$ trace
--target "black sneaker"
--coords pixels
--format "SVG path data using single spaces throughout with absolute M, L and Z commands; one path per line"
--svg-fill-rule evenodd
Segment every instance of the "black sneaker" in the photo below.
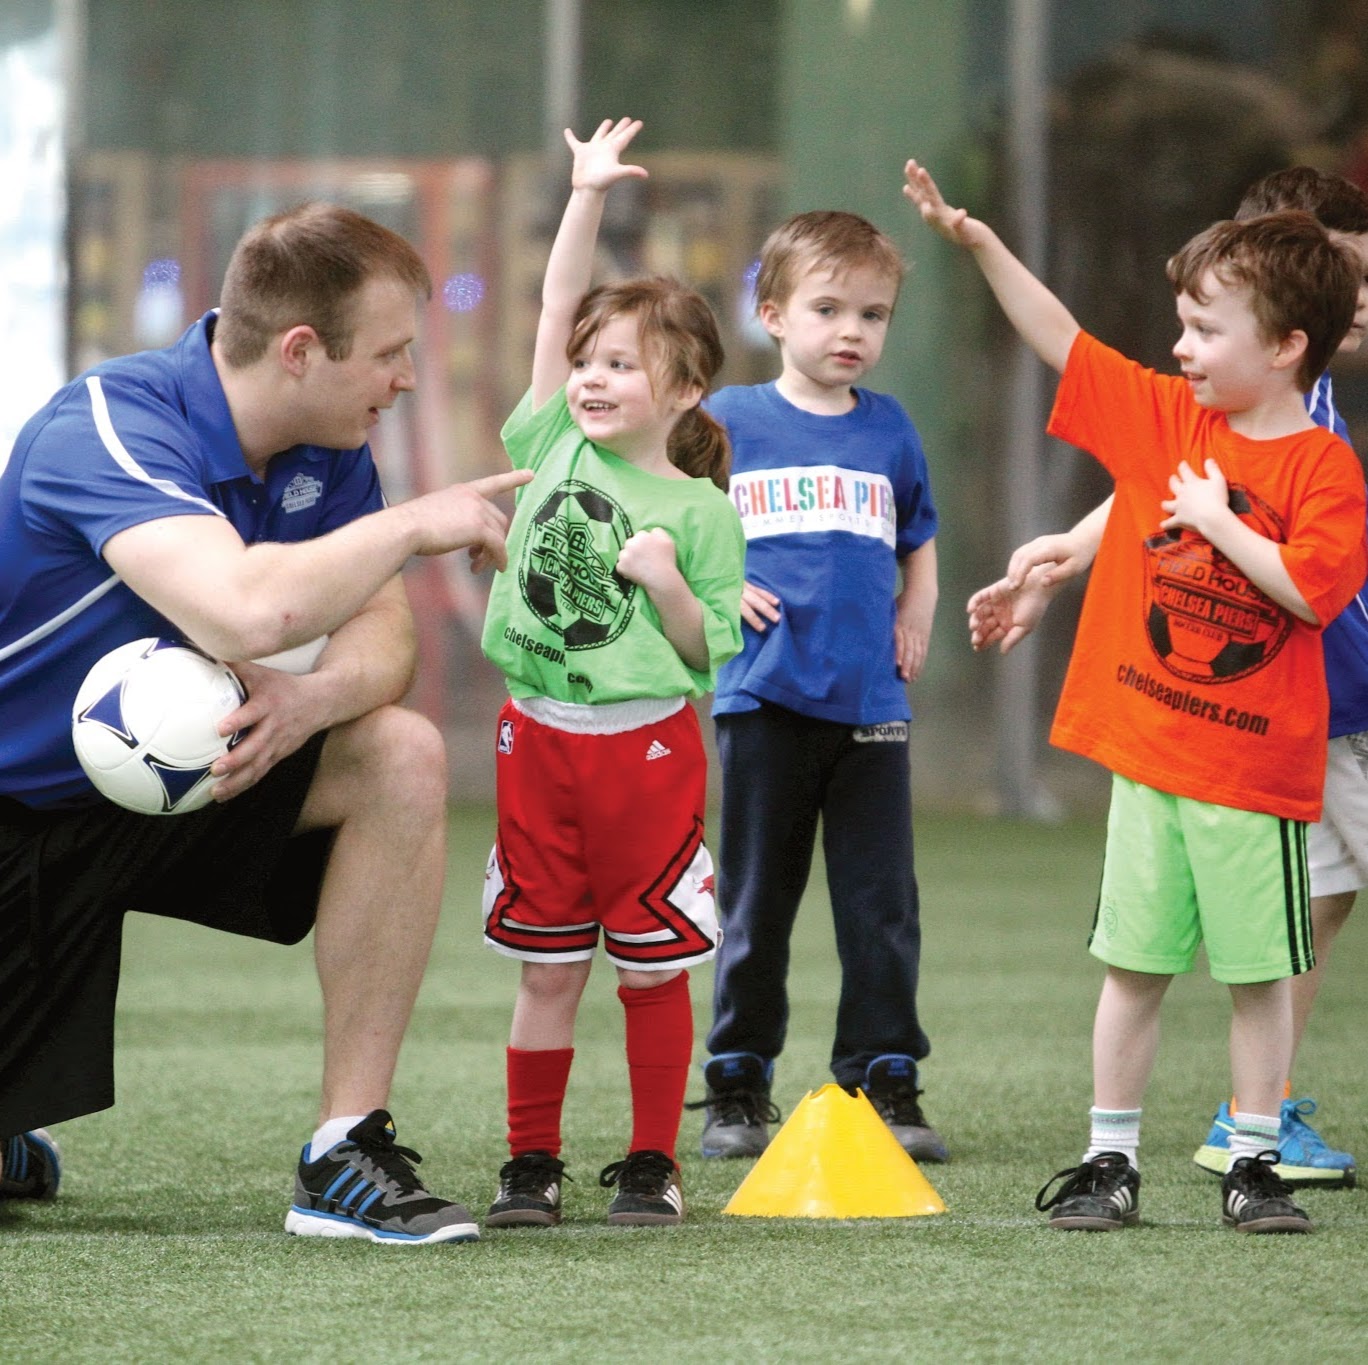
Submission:
M 769 1069 L 761 1057 L 751 1053 L 732 1053 L 715 1056 L 703 1067 L 707 1092 L 704 1100 L 688 1103 L 687 1109 L 704 1109 L 705 1115 L 700 1147 L 704 1158 L 754 1157 L 762 1153 L 769 1143 L 768 1124 L 780 1122 L 781 1114 L 770 1099 Z
M 59 1148 L 50 1134 L 45 1129 L 36 1129 L 0 1141 L 3 1171 L 0 1175 L 0 1199 L 53 1200 L 57 1195 L 61 1173 Z
M 1222 1210 L 1224 1223 L 1246 1233 L 1305 1233 L 1312 1231 L 1312 1223 L 1307 1214 L 1291 1200 L 1292 1187 L 1273 1170 L 1282 1159 L 1277 1150 L 1266 1150 L 1256 1156 L 1237 1158 L 1222 1182 Z
M 1066 1230 L 1112 1230 L 1137 1223 L 1139 1219 L 1138 1199 L 1140 1176 L 1124 1153 L 1108 1151 L 1052 1177 L 1036 1196 L 1035 1207 L 1042 1212 L 1054 1210 L 1049 1219 L 1049 1227 Z M 1066 1181 L 1053 1197 L 1046 1200 L 1045 1195 L 1055 1180 Z
M 518 1155 L 504 1164 L 499 1171 L 499 1190 L 485 1217 L 486 1226 L 500 1227 L 521 1226 L 553 1226 L 562 1221 L 561 1180 L 566 1177 L 564 1163 L 543 1150 Z
M 308 1146 L 303 1151 L 296 1178 L 294 1202 L 284 1222 L 287 1233 L 306 1236 L 365 1238 L 386 1245 L 477 1241 L 478 1227 L 465 1207 L 430 1195 L 412 1167 L 422 1160 L 415 1151 L 396 1145 L 392 1117 L 384 1110 L 375 1110 L 349 1131 L 346 1137 L 314 1161 L 308 1161 Z
M 945 1142 L 924 1117 L 919 1102 L 921 1091 L 917 1086 L 917 1070 L 915 1060 L 909 1056 L 890 1054 L 876 1058 L 868 1065 L 862 1089 L 904 1150 L 916 1161 L 945 1162 L 950 1158 Z
M 617 1192 L 608 1206 L 607 1222 L 619 1225 L 657 1225 L 678 1224 L 684 1220 L 684 1204 L 678 1166 L 665 1152 L 647 1149 L 631 1152 L 623 1160 L 610 1164 L 600 1173 L 600 1185 L 606 1187 L 617 1186 Z

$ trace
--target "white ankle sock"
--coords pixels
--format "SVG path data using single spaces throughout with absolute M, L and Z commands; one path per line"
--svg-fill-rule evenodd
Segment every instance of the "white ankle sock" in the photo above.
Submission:
M 363 1120 L 364 1115 L 333 1117 L 322 1124 L 314 1133 L 310 1146 L 308 1160 L 315 1161 L 333 1146 L 344 1139 L 349 1131 Z
M 1141 1113 L 1140 1109 L 1118 1111 L 1101 1109 L 1094 1106 L 1090 1110 L 1090 1141 L 1083 1160 L 1088 1161 L 1104 1151 L 1119 1151 L 1126 1156 L 1132 1167 L 1138 1168 L 1138 1153 Z
M 1268 1116 L 1248 1113 L 1238 1109 L 1233 1116 L 1235 1127 L 1229 1141 L 1230 1157 L 1230 1167 L 1238 1158 L 1258 1156 L 1264 1150 L 1277 1150 L 1281 1119 L 1280 1115 Z

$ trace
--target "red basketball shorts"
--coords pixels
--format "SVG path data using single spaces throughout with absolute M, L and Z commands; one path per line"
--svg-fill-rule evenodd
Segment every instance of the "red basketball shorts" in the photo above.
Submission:
M 647 971 L 687 967 L 711 959 L 720 938 L 713 891 L 713 865 L 703 841 L 706 762 L 696 714 L 688 704 L 661 721 L 613 734 L 577 734 L 539 723 L 508 702 L 500 713 L 496 757 L 498 833 L 486 872 L 484 895 L 485 941 L 499 952 L 527 961 L 566 962 L 592 958 L 603 930 L 606 957 L 616 966 Z

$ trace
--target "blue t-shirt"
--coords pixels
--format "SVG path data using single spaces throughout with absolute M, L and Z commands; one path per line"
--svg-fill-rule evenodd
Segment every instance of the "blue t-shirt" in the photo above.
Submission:
M 1325 629 L 1322 636 L 1327 684 L 1330 701 L 1329 738 L 1368 731 L 1368 603 L 1362 590 Z M 1349 438 L 1347 426 L 1335 406 L 1330 376 L 1326 372 L 1306 395 L 1307 410 L 1317 423 L 1331 430 L 1347 442 Z
M 910 719 L 907 689 L 897 672 L 894 634 L 899 561 L 936 535 L 937 519 L 924 452 L 912 422 L 895 398 L 856 388 L 854 409 L 837 417 L 812 414 L 789 403 L 772 383 L 724 388 L 705 403 L 727 429 L 733 448 L 730 493 L 746 535 L 745 578 L 780 598 L 780 620 L 760 633 L 743 624 L 743 651 L 719 670 L 713 715 L 753 710 L 764 700 L 816 718 L 855 726 Z
M 90 665 L 110 649 L 142 636 L 181 634 L 175 627 L 123 584 L 101 557 L 104 544 L 118 532 L 150 520 L 185 515 L 224 516 L 247 542 L 304 542 L 384 506 L 369 447 L 343 452 L 296 446 L 272 458 L 263 481 L 248 469 L 209 350 L 216 312 L 193 324 L 173 347 L 106 361 L 66 385 L 23 427 L 0 477 L 0 793 L 36 808 L 91 801 L 94 791 L 76 760 L 70 737 L 72 701 Z

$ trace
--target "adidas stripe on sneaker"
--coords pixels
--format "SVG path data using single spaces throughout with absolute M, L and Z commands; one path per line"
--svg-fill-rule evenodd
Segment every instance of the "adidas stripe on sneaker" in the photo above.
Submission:
M 285 1232 L 304 1236 L 361 1238 L 385 1245 L 418 1245 L 445 1242 L 471 1242 L 478 1239 L 478 1227 L 466 1207 L 431 1195 L 413 1169 L 422 1159 L 415 1151 L 396 1145 L 393 1121 L 385 1110 L 375 1110 L 349 1131 L 345 1139 L 311 1162 L 306 1145 L 297 1171 L 294 1201 L 285 1220 Z

